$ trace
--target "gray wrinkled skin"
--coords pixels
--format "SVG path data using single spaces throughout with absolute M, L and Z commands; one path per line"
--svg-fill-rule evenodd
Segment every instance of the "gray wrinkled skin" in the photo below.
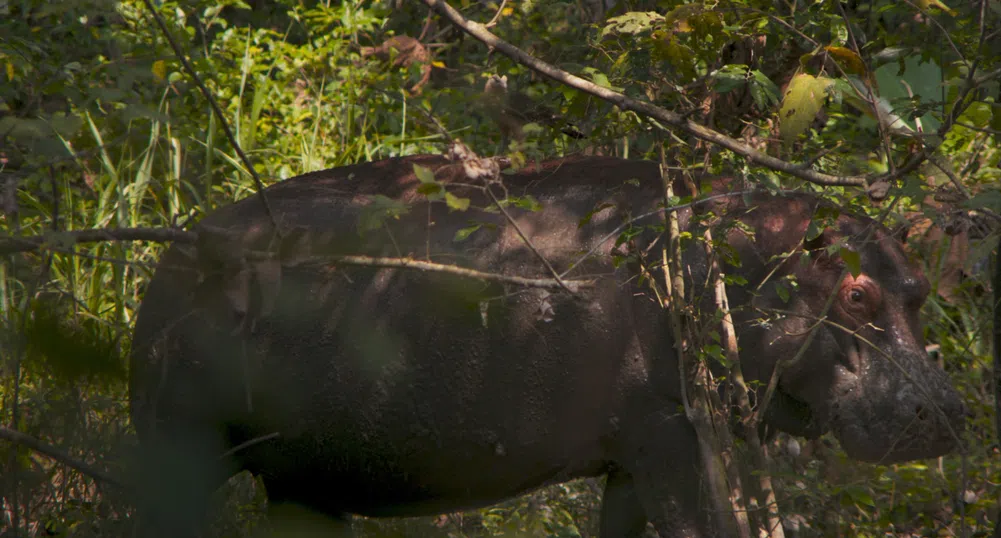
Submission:
M 329 515 L 403 516 L 438 513 L 488 505 L 549 483 L 608 473 L 601 523 L 603 537 L 637 537 L 651 520 L 662 536 L 711 536 L 718 524 L 706 513 L 695 434 L 680 405 L 678 372 L 666 318 L 632 264 L 612 265 L 613 239 L 567 277 L 599 279 L 597 286 L 576 294 L 520 288 L 437 273 L 309 262 L 301 249 L 280 268 L 261 264 L 252 278 L 226 276 L 221 268 L 195 270 L 190 247 L 172 247 L 150 284 L 136 324 L 132 357 L 132 412 L 148 460 L 146 482 L 156 484 L 148 526 L 170 536 L 194 531 L 208 492 L 235 469 L 248 469 L 262 476 L 272 501 L 294 502 Z M 770 427 L 813 437 L 831 429 L 852 457 L 885 462 L 937 456 L 955 449 L 966 411 L 944 373 L 926 357 L 917 313 L 928 292 L 927 282 L 882 227 L 863 243 L 874 222 L 844 215 L 803 253 L 803 236 L 817 201 L 806 194 L 780 198 L 755 194 L 749 211 L 739 195 L 713 207 L 743 221 L 755 236 L 733 229 L 727 236 L 743 263 L 726 271 L 747 278 L 747 288 L 729 287 L 746 377 L 767 381 L 778 359 L 793 357 L 830 293 L 839 293 L 829 316 L 801 361 L 785 370 L 767 416 Z M 436 157 L 410 157 L 323 171 L 287 180 L 266 190 L 281 226 L 310 230 L 311 254 L 406 256 L 510 275 L 550 276 L 501 214 L 480 210 L 488 204 L 481 192 L 454 184 L 448 192 L 473 199 L 470 211 L 456 212 L 415 193 L 414 162 L 437 170 L 438 180 L 464 182 L 457 168 Z M 654 210 L 662 197 L 656 164 L 591 156 L 541 164 L 503 178 L 511 196 L 533 195 L 545 208 L 537 213 L 510 206 L 523 232 L 560 272 L 627 218 Z M 203 225 L 228 228 L 247 244 L 263 249 L 273 237 L 259 200 L 252 197 L 205 217 Z M 408 213 L 362 234 L 357 225 L 371 217 L 374 193 L 414 203 Z M 862 275 L 838 282 L 844 266 L 822 249 L 844 238 L 861 254 Z M 692 302 L 713 309 L 702 286 L 706 264 L 702 245 L 688 243 L 685 258 L 695 282 Z M 658 240 L 656 215 L 636 224 L 647 227 L 633 240 L 640 251 Z M 773 284 L 791 273 L 800 284 L 786 303 Z M 472 222 L 486 224 L 459 243 L 454 235 Z M 272 437 L 218 459 L 228 448 L 275 433 Z M 765 324 L 752 322 L 770 308 L 786 314 Z M 785 263 L 773 256 L 796 251 Z M 774 270 L 769 283 L 751 293 Z

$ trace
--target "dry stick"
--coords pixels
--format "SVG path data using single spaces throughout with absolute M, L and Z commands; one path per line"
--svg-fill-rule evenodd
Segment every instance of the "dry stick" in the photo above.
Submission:
M 194 243 L 197 237 L 195 232 L 171 228 L 101 228 L 76 231 L 69 231 L 23 237 L 9 236 L 0 238 L 0 255 L 39 250 L 49 247 L 65 247 L 66 243 L 75 244 L 121 241 L 146 241 L 163 243 L 167 242 Z
M 776 389 L 779 378 L 784 369 L 799 362 L 810 346 L 816 334 L 816 329 L 820 327 L 822 323 L 818 323 L 810 327 L 801 346 L 793 357 L 789 359 L 782 358 L 777 361 L 775 365 L 764 394 L 750 423 L 755 428 L 761 423 Z M 821 320 L 825 319 L 839 293 L 837 286 L 828 296 L 821 310 L 821 314 L 818 316 Z M 840 276 L 835 280 L 839 287 L 841 282 L 850 271 L 843 269 Z
M 529 278 L 480 271 L 451 265 L 420 261 L 408 258 L 374 257 L 359 255 L 332 255 L 304 260 L 299 263 L 340 263 L 345 265 L 375 267 L 400 268 L 447 273 L 482 280 L 506 283 L 535 288 L 562 289 L 574 293 L 582 288 L 592 286 L 595 280 L 589 279 L 566 280 L 561 277 L 557 279 Z M 172 241 L 187 244 L 194 244 L 199 236 L 196 232 L 173 229 L 157 228 L 108 228 L 86 230 L 71 232 L 59 232 L 58 237 L 77 243 L 85 243 L 107 241 L 133 241 L 137 240 L 163 242 Z M 16 252 L 26 252 L 44 249 L 47 245 L 46 240 L 51 236 L 42 235 L 22 238 L 12 237 L 0 238 L 0 255 Z M 247 253 L 249 259 L 261 259 L 270 260 L 276 256 L 273 252 L 251 251 Z
M 12 443 L 24 446 L 97 480 L 107 483 L 124 490 L 130 489 L 117 479 L 106 473 L 74 458 L 65 452 L 24 433 L 15 430 L 0 426 L 0 437 Z
M 308 259 L 298 263 L 340 263 L 345 265 L 390 268 L 399 268 L 446 273 L 475 279 L 505 283 L 534 288 L 563 289 L 571 293 L 577 293 L 580 289 L 593 286 L 595 281 L 591 279 L 558 280 L 546 278 L 530 278 L 494 273 L 489 273 L 457 266 L 423 261 L 410 258 L 375 257 L 355 255 L 331 255 Z
M 622 94 L 600 86 L 555 67 L 532 56 L 489 32 L 484 25 L 467 19 L 443 0 L 422 0 L 425 4 L 442 15 L 471 36 L 546 77 L 609 102 L 624 110 L 628 110 L 649 117 L 686 132 L 700 139 L 726 148 L 756 163 L 819 185 L 867 187 L 870 179 L 864 176 L 834 176 L 803 168 L 799 165 L 772 157 L 728 136 L 691 121 L 682 115 L 650 104 L 632 99 Z M 897 176 L 883 175 L 872 179 L 887 180 Z
M 185 244 L 195 244 L 198 237 L 197 232 L 171 228 L 101 228 L 76 231 L 67 231 L 52 235 L 46 234 L 22 237 L 10 236 L 0 238 L 0 255 L 22 252 L 31 252 L 44 249 L 79 255 L 66 249 L 64 243 L 78 244 L 108 241 L 134 241 L 173 242 Z M 673 212 L 730 197 L 751 194 L 758 191 L 746 190 L 709 196 L 687 203 L 660 208 L 630 219 L 599 240 L 590 250 L 579 258 L 566 270 L 558 275 L 558 280 L 541 279 L 521 279 L 526 287 L 560 287 L 559 280 L 563 280 L 581 263 L 595 254 L 600 247 L 618 235 L 629 226 L 654 215 Z M 453 272 L 462 276 L 471 276 L 488 280 L 495 276 L 506 282 L 515 283 L 518 278 L 469 270 L 460 267 L 426 262 L 428 266 L 418 267 L 409 258 L 379 258 L 381 265 L 373 262 L 374 258 L 363 256 L 341 256 L 332 260 L 351 265 L 415 268 L 432 271 Z M 260 259 L 270 259 L 272 254 L 260 252 L 250 254 Z M 226 230 L 201 225 L 206 229 L 214 233 L 228 234 Z M 574 281 L 578 286 L 590 281 Z M 779 193 L 792 193 L 784 190 Z
M 1001 443 L 1001 242 L 996 247 L 994 255 L 994 271 L 992 284 L 993 288 L 993 358 L 992 371 L 995 412 L 995 437 Z M 996 522 L 993 534 L 993 538 L 1001 538 L 1001 522 Z
M 689 388 L 684 347 L 684 322 L 681 313 L 684 303 L 685 289 L 682 263 L 680 226 L 677 211 L 672 211 L 665 214 L 667 240 L 661 249 L 662 265 L 669 303 L 661 306 L 667 309 L 677 355 L 681 397 L 685 415 L 696 431 L 700 455 L 707 477 L 713 523 L 719 530 L 732 534 L 735 520 L 737 524 L 737 533 L 740 538 L 750 538 L 750 532 L 746 510 L 742 510 L 738 500 L 728 493 L 726 472 L 732 468 L 720 462 L 722 451 L 719 438 L 712 422 L 712 415 L 708 408 L 709 400 L 707 385 L 698 381 L 706 378 L 703 363 L 695 363 L 694 382 Z M 666 204 L 673 196 L 673 185 L 666 164 L 662 146 L 660 170 Z M 736 519 L 726 519 L 723 515 L 732 512 L 726 508 L 729 500 Z M 731 483 L 739 485 L 739 475 L 737 481 Z
M 560 275 L 523 232 L 517 223 L 492 192 L 489 183 L 484 187 L 485 191 L 496 206 L 502 213 L 531 251 L 539 258 L 561 288 L 571 293 L 574 293 L 564 282 Z
M 258 196 L 273 227 L 277 230 L 278 226 L 267 198 L 263 192 L 265 188 L 263 183 L 248 157 L 244 152 L 233 134 L 222 111 L 184 54 L 168 29 L 165 22 L 150 0 L 143 0 L 146 7 L 164 35 L 184 69 L 193 80 L 210 105 L 220 124 L 227 139 L 254 181 Z
M 721 334 L 730 368 L 729 373 L 738 401 L 745 440 L 749 447 L 754 468 L 758 471 L 759 493 L 765 506 L 767 522 L 763 537 L 784 538 L 784 531 L 782 527 L 775 494 L 770 475 L 767 470 L 767 460 L 756 427 L 753 427 L 751 420 L 753 412 L 739 357 L 737 338 L 728 302 L 723 272 L 712 246 L 712 231 L 707 228 L 704 233 L 704 248 L 710 264 L 709 268 L 714 280 L 714 297 L 717 308 L 722 313 Z

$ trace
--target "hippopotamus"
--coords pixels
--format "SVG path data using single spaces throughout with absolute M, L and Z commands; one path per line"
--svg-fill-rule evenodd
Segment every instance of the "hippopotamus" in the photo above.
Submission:
M 653 290 L 665 230 L 664 187 L 658 163 L 592 156 L 540 162 L 500 176 L 501 185 L 468 178 L 463 166 L 439 156 L 409 156 L 315 172 L 275 183 L 260 193 L 214 211 L 198 222 L 199 244 L 174 244 L 163 256 L 138 311 L 131 351 L 131 405 L 150 487 L 156 494 L 143 521 L 172 537 L 196 532 L 210 492 L 238 469 L 258 474 L 272 503 L 290 503 L 336 518 L 353 514 L 377 517 L 425 515 L 482 507 L 555 482 L 606 475 L 600 526 L 602 537 L 639 537 L 650 521 L 662 537 L 718 535 L 720 524 L 706 507 L 697 432 L 685 413 L 676 349 L 664 304 Z M 927 356 L 918 312 L 930 290 L 926 278 L 909 261 L 895 235 L 871 219 L 841 210 L 808 193 L 742 192 L 725 196 L 731 182 L 705 176 L 716 197 L 679 210 L 688 305 L 715 313 L 702 230 L 712 225 L 739 344 L 739 360 L 755 403 L 782 362 L 761 429 L 812 437 L 831 431 L 851 458 L 886 463 L 943 455 L 955 449 L 968 412 L 946 373 Z M 672 179 L 679 200 L 707 196 L 692 180 Z

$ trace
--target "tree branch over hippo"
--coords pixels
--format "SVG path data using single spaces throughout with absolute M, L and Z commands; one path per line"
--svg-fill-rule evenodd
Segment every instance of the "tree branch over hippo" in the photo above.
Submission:
M 493 34 L 482 24 L 467 19 L 443 0 L 423 0 L 430 8 L 435 10 L 471 36 L 546 77 L 604 100 L 624 110 L 629 110 L 664 123 L 671 127 L 682 130 L 698 138 L 733 151 L 755 163 L 819 185 L 867 187 L 871 181 L 891 179 L 888 174 L 874 177 L 858 176 L 835 176 L 804 168 L 800 164 L 784 161 L 757 150 L 744 143 L 694 122 L 679 114 L 645 102 L 639 101 L 581 78 L 536 58 Z

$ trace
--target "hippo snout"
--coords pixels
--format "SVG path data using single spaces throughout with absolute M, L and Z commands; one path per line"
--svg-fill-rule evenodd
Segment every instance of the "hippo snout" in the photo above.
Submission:
M 833 415 L 833 431 L 850 456 L 860 460 L 886 464 L 904 461 L 942 456 L 960 448 L 965 423 L 973 415 L 958 393 L 949 384 L 939 385 L 935 391 L 926 386 L 923 390 L 909 383 L 896 391 L 889 391 L 890 397 L 872 397 L 864 394 L 836 403 Z

